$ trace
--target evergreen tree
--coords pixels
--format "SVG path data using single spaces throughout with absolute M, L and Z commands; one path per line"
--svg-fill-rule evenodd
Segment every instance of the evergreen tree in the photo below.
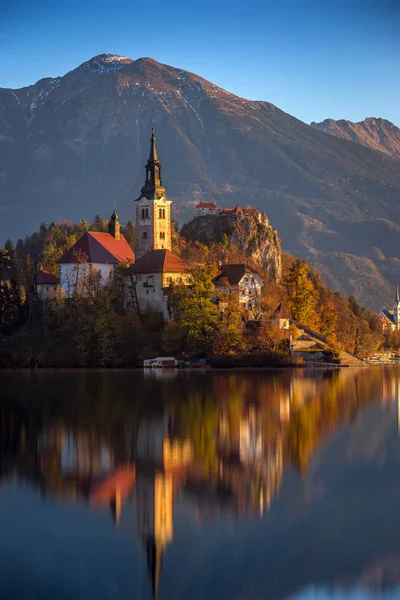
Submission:
M 103 219 L 98 215 L 97 214 L 92 224 L 90 225 L 89 230 L 95 232 L 103 232 L 105 231 L 105 227 Z

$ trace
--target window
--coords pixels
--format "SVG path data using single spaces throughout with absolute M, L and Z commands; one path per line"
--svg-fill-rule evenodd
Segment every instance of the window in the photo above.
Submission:
M 160 239 L 164 240 L 165 238 L 165 232 L 161 231 L 160 234 Z
M 164 208 L 160 208 L 159 211 L 159 218 L 161 219 L 165 219 L 166 217 L 166 212 Z
M 147 232 L 145 232 L 147 231 L 143 232 L 143 237 L 142 235 L 143 239 L 147 239 Z
M 149 209 L 147 208 L 142 208 L 142 219 L 148 219 L 149 217 Z
M 151 171 L 149 170 L 147 174 L 147 180 L 150 181 L 151 179 Z

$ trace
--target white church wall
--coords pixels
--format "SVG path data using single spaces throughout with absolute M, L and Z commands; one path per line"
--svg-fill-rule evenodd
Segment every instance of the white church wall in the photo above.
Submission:
M 80 263 L 76 264 L 68 263 L 60 264 L 60 286 L 66 296 L 71 298 L 77 286 L 79 292 L 84 295 L 83 282 L 90 272 L 90 269 L 101 273 L 101 284 L 104 285 L 113 277 L 114 273 L 115 265 L 106 263 Z

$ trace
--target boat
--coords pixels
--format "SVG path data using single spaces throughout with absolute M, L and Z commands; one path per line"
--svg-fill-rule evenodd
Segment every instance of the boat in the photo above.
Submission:
M 177 360 L 173 357 L 158 357 L 153 359 L 144 360 L 144 368 L 177 368 L 178 364 Z

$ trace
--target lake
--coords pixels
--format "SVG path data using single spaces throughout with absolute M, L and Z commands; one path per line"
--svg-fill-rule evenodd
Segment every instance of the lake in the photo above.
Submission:
M 360 369 L 220 372 L 202 371 L 30 371 L 0 372 L 0 556 L 3 567 L 0 576 L 0 598 L 30 600 L 131 599 L 250 600 L 273 599 L 316 600 L 400 598 L 400 376 L 396 367 Z

